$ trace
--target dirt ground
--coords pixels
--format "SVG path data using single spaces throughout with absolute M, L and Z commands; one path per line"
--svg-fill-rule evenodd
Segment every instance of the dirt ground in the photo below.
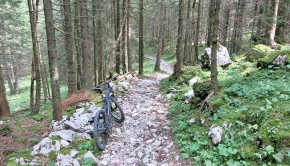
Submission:
M 7 157 L 11 154 L 17 152 L 24 151 L 30 148 L 35 144 L 39 142 L 46 131 L 48 131 L 49 123 L 46 119 L 41 122 L 39 122 L 35 121 L 32 117 L 24 117 L 25 111 L 21 111 L 19 112 L 14 114 L 6 120 L 5 119 L 4 124 L 0 124 L 0 165 L 4 165 L 7 161 Z

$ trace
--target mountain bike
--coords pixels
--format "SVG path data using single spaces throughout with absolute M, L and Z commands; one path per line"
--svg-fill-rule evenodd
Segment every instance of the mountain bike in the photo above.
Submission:
M 125 119 L 123 110 L 122 109 L 117 101 L 114 97 L 115 93 L 110 83 L 112 80 L 116 80 L 118 76 L 116 76 L 108 81 L 93 88 L 92 90 L 100 93 L 102 97 L 103 107 L 95 114 L 94 119 L 94 137 L 95 143 L 99 150 L 104 150 L 106 146 L 107 145 L 109 132 L 112 126 L 112 116 L 117 123 L 122 123 Z M 106 86 L 104 91 L 102 87 L 102 86 Z M 105 96 L 103 93 L 105 90 Z

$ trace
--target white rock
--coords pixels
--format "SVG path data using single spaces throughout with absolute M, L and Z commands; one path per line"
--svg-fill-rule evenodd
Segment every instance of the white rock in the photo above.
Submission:
M 88 151 L 84 156 L 84 158 L 92 158 L 97 164 L 97 159 L 93 154 L 91 151 Z
M 219 126 L 215 126 L 217 127 L 212 126 L 210 129 L 209 133 L 208 134 L 209 138 L 211 138 L 214 145 L 216 145 L 220 143 L 222 139 L 222 128 Z
M 132 74 L 128 74 L 127 76 L 126 74 L 126 79 L 129 80 L 130 80 L 134 77 L 133 76 Z
M 98 164 L 106 166 L 108 165 L 108 162 L 105 160 L 101 160 L 103 161 L 99 161 Z
M 69 144 L 70 143 L 64 140 L 61 140 L 60 143 L 62 147 L 67 147 Z
M 217 52 L 217 65 L 218 65 L 222 66 L 227 65 L 232 63 L 230 59 L 230 58 L 227 48 L 221 45 L 220 46 Z M 211 56 L 211 48 L 206 48 L 205 51 L 209 56 L 210 58 Z
M 0 121 L 0 125 L 3 125 L 4 123 L 4 121 Z
M 54 145 L 55 147 L 55 151 L 60 151 L 61 146 L 60 141 L 56 140 Z
M 80 166 L 79 162 L 75 159 L 73 158 L 69 155 L 58 154 L 57 157 L 57 161 L 56 166 Z
M 70 153 L 70 156 L 74 158 L 76 157 L 76 155 L 80 152 L 75 149 L 72 149 Z
M 195 91 L 191 90 L 184 95 L 185 97 L 185 103 L 189 103 L 194 96 L 194 92 Z
M 192 78 L 189 82 L 190 87 L 191 87 L 201 80 L 201 78 L 197 76 L 196 76 Z
M 23 158 L 20 158 L 19 160 L 19 164 L 22 165 L 23 165 L 27 164 Z
M 44 138 L 41 142 L 34 146 L 32 151 L 31 154 L 32 155 L 34 156 L 40 153 L 45 156 L 48 157 L 50 153 L 50 152 L 54 150 L 52 143 L 52 140 L 50 138 L 46 137 L 47 138 Z
M 116 91 L 117 86 L 115 86 L 117 85 L 112 82 L 111 82 L 109 83 L 113 90 Z
M 75 117 L 77 117 L 84 113 L 85 109 L 86 108 L 80 108 L 78 109 L 77 109 L 75 113 L 72 115 Z
M 173 146 L 173 142 L 170 142 L 169 145 L 166 146 L 167 149 L 169 149 Z
M 125 163 L 129 165 L 129 164 L 133 164 L 135 162 L 135 158 L 129 158 L 125 160 Z
M 170 100 L 174 95 L 170 93 L 165 95 L 164 94 L 163 99 L 165 101 Z
M 64 121 L 63 120 L 59 121 L 54 121 L 54 119 L 51 123 L 50 127 L 48 128 L 54 131 L 63 130 L 64 128 Z
M 36 157 L 28 164 L 32 166 L 36 166 L 40 165 L 40 162 L 38 157 Z
M 161 142 L 157 140 L 152 144 L 157 147 L 161 145 Z
M 77 132 L 84 132 L 84 126 L 85 126 L 79 119 L 81 118 L 76 118 L 76 119 L 72 117 L 71 117 L 69 121 L 65 121 L 64 123 L 65 125 L 65 129 L 70 129 Z
M 55 136 L 59 136 L 63 139 L 70 142 L 72 141 L 76 133 L 74 131 L 70 130 L 60 130 L 62 131 L 57 131 L 50 134 L 49 133 L 49 137 Z
M 189 121 L 190 125 L 191 124 L 195 123 L 195 118 L 191 118 Z
M 142 158 L 143 154 L 140 150 L 137 154 L 138 157 L 141 158 Z
M 121 82 L 122 81 L 118 82 L 118 86 L 117 86 L 119 91 L 123 92 L 124 91 L 128 90 L 129 88 L 129 82 L 127 81 L 123 81 Z

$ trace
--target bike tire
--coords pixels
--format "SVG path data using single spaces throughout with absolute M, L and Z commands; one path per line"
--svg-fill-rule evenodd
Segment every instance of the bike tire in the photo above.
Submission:
M 117 123 L 121 123 L 125 120 L 124 113 L 121 107 L 117 101 L 114 97 L 111 97 L 111 114 L 114 119 Z
M 108 125 L 105 113 L 106 112 L 102 109 L 95 114 L 94 121 L 94 137 L 95 143 L 97 147 L 100 151 L 102 151 L 104 150 L 106 146 L 108 141 L 108 137 L 109 131 Z

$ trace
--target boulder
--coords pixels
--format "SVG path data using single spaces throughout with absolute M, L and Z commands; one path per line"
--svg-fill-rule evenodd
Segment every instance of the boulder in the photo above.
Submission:
M 209 133 L 208 134 L 209 138 L 213 139 L 212 140 L 212 143 L 215 145 L 219 144 L 221 142 L 222 138 L 222 128 L 219 126 L 212 126 L 210 129 Z
M 123 92 L 129 89 L 129 82 L 127 81 L 120 81 L 119 83 L 118 81 L 118 86 L 117 87 L 120 92 Z
M 197 76 L 193 77 L 189 82 L 189 84 L 191 87 L 201 80 L 201 78 Z
M 170 94 L 167 94 L 163 96 L 163 100 L 166 101 L 170 100 L 174 95 L 172 93 L 168 93 Z
M 284 50 L 282 51 L 275 51 L 269 54 L 263 58 L 259 59 L 257 63 L 257 67 L 266 68 L 268 68 L 269 65 L 277 65 L 278 61 L 280 62 L 278 63 L 283 63 L 283 65 L 287 65 L 288 62 L 287 62 L 290 58 L 290 50 Z M 277 64 L 274 64 L 275 63 Z
M 198 97 L 203 100 L 207 97 L 210 92 L 211 88 L 211 81 L 207 81 L 203 82 L 199 82 L 194 85 L 193 88 L 194 93 L 196 97 Z
M 58 136 L 67 141 L 71 142 L 76 135 L 76 132 L 75 132 L 71 130 L 59 130 L 61 131 L 56 131 L 51 133 L 50 135 L 49 133 L 49 137 L 56 136 Z
M 53 141 L 49 138 L 47 137 L 45 138 L 39 143 L 33 147 L 33 152 L 32 150 L 31 155 L 35 156 L 39 154 L 43 154 L 41 155 L 48 157 L 51 152 L 55 151 L 59 151 L 60 149 L 60 145 L 59 141 L 56 141 L 54 144 Z
M 219 45 L 219 47 L 217 51 L 217 65 L 222 66 L 222 67 L 230 65 L 232 63 L 228 52 L 227 48 L 221 45 Z M 209 58 L 209 63 L 210 65 L 211 53 L 212 51 L 210 47 L 205 49 L 205 53 L 204 56 L 208 56 Z
M 194 96 L 194 92 L 195 91 L 191 90 L 189 91 L 184 95 L 185 97 L 185 103 L 189 103 Z
M 56 166 L 80 166 L 79 162 L 75 159 L 73 158 L 69 155 L 58 154 L 57 157 L 57 161 Z
M 288 62 L 288 57 L 285 55 L 280 55 L 274 60 L 273 65 L 280 66 L 285 66 Z
M 97 163 L 98 160 L 97 159 L 93 154 L 91 151 L 88 151 L 85 155 L 84 153 L 84 158 L 91 158 Z

